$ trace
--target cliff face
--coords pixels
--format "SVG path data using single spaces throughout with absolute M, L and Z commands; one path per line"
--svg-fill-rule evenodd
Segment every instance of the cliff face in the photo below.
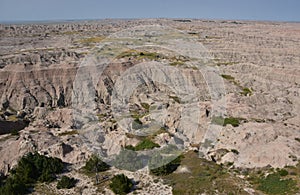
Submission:
M 202 148 L 207 158 L 213 158 L 218 162 L 234 162 L 236 166 L 251 167 L 272 165 L 278 167 L 296 163 L 300 157 L 300 144 L 296 138 L 300 138 L 299 126 L 300 118 L 299 86 L 300 82 L 300 49 L 299 24 L 279 23 L 263 23 L 247 22 L 241 23 L 193 20 L 192 22 L 183 22 L 168 20 L 138 20 L 134 21 L 109 21 L 51 24 L 0 25 L 0 95 L 1 121 L 11 122 L 13 116 L 31 121 L 30 125 L 20 132 L 21 140 L 17 141 L 10 138 L 1 142 L 3 154 L 16 153 L 8 156 L 2 155 L 0 161 L 2 167 L 8 164 L 14 164 L 19 156 L 30 150 L 36 150 L 58 156 L 68 162 L 81 163 L 92 150 L 89 145 L 80 148 L 83 141 L 75 129 L 82 127 L 89 121 L 98 121 L 97 128 L 104 130 L 97 140 L 92 134 L 85 137 L 99 141 L 104 153 L 114 154 L 123 146 L 137 143 L 139 139 L 129 134 L 135 131 L 132 121 L 138 119 L 145 131 L 158 124 L 163 128 L 154 140 L 161 145 L 167 143 L 181 144 L 184 149 L 197 149 L 211 141 L 215 143 Z M 154 24 L 158 23 L 183 31 L 207 48 L 212 58 L 207 66 L 212 68 L 224 84 L 225 93 L 220 95 L 225 100 L 223 118 L 236 118 L 241 123 L 237 126 L 231 125 L 223 126 L 214 123 L 214 104 L 212 100 L 214 95 L 208 85 L 215 81 L 188 64 L 188 60 L 180 55 L 175 55 L 161 49 L 125 51 L 111 61 L 102 73 L 89 84 L 79 79 L 84 68 L 83 63 L 96 46 L 102 43 L 106 36 L 137 25 Z M 91 117 L 81 117 L 82 121 L 76 121 L 75 113 L 85 116 L 86 108 L 74 108 L 74 86 L 78 94 L 88 88 L 93 96 L 85 106 L 93 108 Z M 173 92 L 176 88 L 194 95 L 195 99 L 186 99 Z M 126 117 L 119 115 L 117 110 L 122 108 L 124 102 L 127 106 Z M 74 149 L 63 155 L 63 144 L 67 144 Z M 154 64 L 146 64 L 152 61 L 167 64 L 159 68 Z M 131 86 L 139 82 L 143 83 L 130 92 Z M 238 153 L 229 152 L 220 154 L 224 149 L 228 151 L 235 149 Z M 184 88 L 187 81 L 195 88 Z M 48 141 L 47 139 L 55 139 L 61 145 Z M 123 99 L 122 93 L 131 95 Z M 10 148 L 4 148 L 6 144 L 15 146 Z M 207 134 L 209 127 L 215 130 Z M 41 133 L 31 135 L 32 131 Z M 188 80 L 181 79 L 180 75 Z M 120 94 L 115 94 L 117 89 Z

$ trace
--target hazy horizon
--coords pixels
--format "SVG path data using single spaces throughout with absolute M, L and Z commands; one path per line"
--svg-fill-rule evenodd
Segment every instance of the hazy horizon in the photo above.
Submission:
M 79 0 L 75 1 L 67 0 L 60 1 L 56 0 L 50 1 L 29 0 L 25 1 L 15 0 L 0 0 L 0 22 L 5 23 L 10 23 L 48 21 L 59 21 L 115 19 L 127 19 L 172 18 L 201 19 L 224 20 L 270 21 L 287 22 L 300 22 L 300 14 L 299 9 L 300 5 L 300 1 L 296 0 L 275 0 L 271 2 L 267 0 L 255 0 L 243 2 L 239 0 L 191 0 L 187 1 L 173 0 L 167 0 L 161 1 L 157 0 L 147 1 L 129 0 L 131 1 L 110 0 L 91 0 L 87 1 Z

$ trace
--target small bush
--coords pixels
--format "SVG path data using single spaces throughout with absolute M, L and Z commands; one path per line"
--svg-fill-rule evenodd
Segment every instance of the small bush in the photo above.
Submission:
M 226 126 L 228 124 L 232 125 L 234 127 L 238 127 L 240 123 L 240 120 L 236 118 L 230 117 L 229 118 L 225 118 L 224 123 L 223 127 L 224 126 Z
M 281 175 L 279 176 L 287 176 L 288 175 L 288 171 L 284 169 L 282 169 L 277 172 Z
M 20 159 L 16 168 L 12 170 L 10 175 L 3 184 L 0 189 L 0 194 L 24 194 L 28 193 L 28 188 L 32 187 L 36 182 L 51 182 L 56 178 L 55 174 L 59 174 L 63 171 L 64 165 L 61 159 L 44 156 L 37 153 L 29 153 Z
M 252 95 L 252 90 L 248 88 L 243 88 L 241 94 L 245 96 L 250 95 Z
M 235 149 L 231 149 L 231 153 L 232 151 L 233 153 L 238 155 L 239 153 L 239 151 Z
M 76 179 L 65 176 L 62 176 L 61 180 L 58 181 L 57 185 L 57 189 L 69 189 L 75 187 L 77 181 L 76 180 Z
M 159 168 L 150 169 L 150 173 L 154 174 L 152 175 L 160 176 L 167 175 L 175 171 L 179 165 L 180 165 L 182 156 L 180 156 L 170 162 L 165 164 L 165 165 L 158 167 Z M 164 159 L 158 156 L 158 159 L 156 159 L 152 158 L 150 163 L 154 164 L 156 160 L 160 160 Z
M 85 166 L 82 168 L 88 172 L 101 172 L 109 170 L 110 166 L 108 165 L 104 162 L 97 156 L 96 155 L 92 155 L 88 161 L 87 161 Z
M 109 185 L 112 191 L 117 194 L 122 194 L 120 195 L 126 194 L 130 192 L 133 186 L 133 182 L 126 176 L 123 174 L 118 174 L 120 175 L 115 175 L 112 179 L 110 185 Z

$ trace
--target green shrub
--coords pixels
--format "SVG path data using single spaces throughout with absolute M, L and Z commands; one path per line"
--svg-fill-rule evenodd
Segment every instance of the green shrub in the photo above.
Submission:
M 154 174 L 152 175 L 160 176 L 167 175 L 175 171 L 180 164 L 182 156 L 180 156 L 169 162 L 164 164 L 164 165 L 157 168 L 151 169 L 150 168 L 150 173 Z M 163 157 L 159 155 L 156 157 L 151 158 L 150 163 L 154 164 L 161 164 L 161 162 L 158 162 L 163 160 L 167 161 L 169 159 L 163 159 Z
M 224 123 L 223 127 L 224 126 L 226 126 L 228 124 L 232 125 L 234 127 L 238 127 L 240 123 L 240 120 L 236 118 L 230 117 L 229 118 L 225 118 Z
M 110 185 L 109 185 L 112 191 L 117 194 L 122 194 L 120 195 L 126 194 L 130 192 L 133 186 L 133 182 L 126 176 L 123 174 L 118 174 L 120 175 L 115 175 L 112 179 Z
M 239 153 L 239 151 L 235 149 L 231 149 L 231 153 L 232 151 L 233 153 L 238 155 Z
M 16 168 L 12 170 L 10 175 L 3 184 L 0 190 L 0 194 L 24 194 L 28 192 L 28 188 L 33 186 L 37 181 L 44 182 L 50 182 L 57 178 L 55 174 L 59 174 L 63 171 L 64 165 L 61 159 L 44 156 L 37 153 L 29 153 L 20 159 Z
M 76 180 L 76 179 L 65 176 L 62 176 L 61 180 L 58 181 L 57 185 L 57 189 L 69 189 L 75 187 L 77 181 Z
M 26 183 L 33 183 L 37 181 L 46 182 L 50 182 L 54 180 L 55 178 L 55 174 L 61 173 L 63 171 L 64 165 L 62 161 L 60 160 L 61 159 L 44 156 L 37 153 L 31 154 L 33 153 L 30 153 L 21 158 L 21 159 L 18 163 L 18 165 L 15 170 L 15 177 L 19 179 L 20 181 L 24 181 Z
M 83 168 L 85 170 L 88 172 L 100 172 L 107 171 L 110 167 L 110 166 L 101 160 L 98 156 L 94 155 L 92 155 L 89 160 L 88 160 Z
M 281 175 L 279 176 L 287 176 L 288 175 L 288 171 L 284 169 L 282 169 L 277 172 Z
M 252 90 L 248 88 L 243 88 L 241 94 L 245 96 L 250 95 L 252 95 Z

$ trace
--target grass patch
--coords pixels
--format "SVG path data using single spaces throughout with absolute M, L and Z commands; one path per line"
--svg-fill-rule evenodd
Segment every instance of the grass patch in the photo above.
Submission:
M 148 103 L 141 103 L 141 106 L 149 112 L 150 106 Z
M 174 61 L 169 64 L 172 66 L 180 66 L 186 64 L 182 61 Z
M 165 165 L 158 167 L 159 168 L 150 169 L 150 173 L 157 176 L 162 176 L 170 174 L 176 170 L 180 164 L 182 156 L 180 156 L 176 158 L 170 162 L 165 164 Z M 154 164 L 155 162 L 155 160 L 161 161 L 161 156 L 159 156 L 159 159 L 154 159 Z M 153 159 L 151 159 L 151 160 L 153 164 Z
M 259 185 L 257 189 L 262 191 L 268 194 L 292 194 L 297 192 L 296 183 L 295 181 L 290 178 L 288 179 L 283 179 L 279 173 L 272 173 L 274 174 L 270 174 L 266 177 L 259 180 Z
M 252 90 L 248 88 L 242 88 L 242 90 L 241 94 L 245 96 L 252 95 Z
M 300 163 L 299 163 L 295 166 L 287 166 L 283 169 L 278 169 L 280 168 L 275 169 L 271 167 L 266 167 L 258 169 L 248 169 L 248 178 L 247 176 L 248 181 L 252 184 L 254 188 L 263 192 L 266 194 L 274 195 L 281 194 L 279 195 L 284 194 L 291 195 L 296 193 L 299 189 L 300 179 L 298 175 L 300 172 Z
M 174 172 L 168 175 L 161 176 L 166 183 L 172 186 L 173 194 L 177 195 L 186 194 L 236 194 L 243 195 L 248 194 L 243 189 L 244 184 L 242 180 L 233 176 L 226 171 L 222 166 L 210 161 L 203 159 L 199 158 L 199 154 L 196 152 L 190 151 L 185 153 L 181 159 L 180 166 L 185 167 L 190 171 L 182 173 Z
M 248 96 L 249 94 L 249 96 L 253 94 L 252 90 L 249 88 L 241 86 L 238 81 L 234 80 L 236 79 L 230 75 L 228 75 L 222 74 L 221 77 L 229 81 L 230 82 L 231 82 L 240 88 L 241 90 L 240 94 L 246 96 Z
M 230 80 L 231 81 L 236 79 L 230 75 L 226 75 L 222 74 L 221 76 L 223 76 L 221 77 L 227 80 Z
M 213 116 L 212 119 L 212 123 L 217 125 L 224 126 L 225 126 L 229 124 L 233 126 L 233 127 L 237 127 L 239 126 L 241 121 L 245 121 L 245 119 L 241 118 L 233 118 L 235 117 L 224 118 L 221 116 Z
M 161 146 L 157 144 L 150 140 L 151 139 L 146 138 L 144 139 L 135 146 L 129 145 L 124 147 L 127 148 L 125 149 L 136 151 L 148 150 L 158 147 L 159 147 Z

